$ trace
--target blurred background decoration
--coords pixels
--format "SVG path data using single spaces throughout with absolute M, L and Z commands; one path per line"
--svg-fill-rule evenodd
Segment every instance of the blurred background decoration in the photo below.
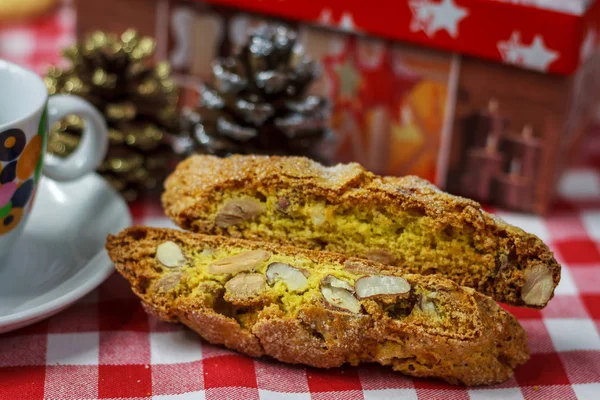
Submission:
M 319 64 L 307 57 L 295 31 L 282 24 L 260 25 L 254 29 L 232 56 L 211 61 L 212 79 L 198 86 L 200 97 L 196 108 L 184 110 L 182 128 L 194 141 L 189 151 L 224 156 L 235 154 L 257 154 L 306 156 L 328 164 L 328 159 L 323 150 L 325 140 L 334 136 L 328 129 L 330 113 L 328 102 L 324 97 L 306 94 L 312 83 L 322 74 Z
M 446 190 L 505 207 L 537 213 L 546 213 L 554 201 L 558 181 L 566 166 L 575 159 L 584 139 L 595 124 L 597 106 L 600 102 L 599 55 L 600 1 L 505 2 L 410 0 L 404 2 L 381 0 L 376 8 L 362 1 L 289 2 L 237 0 L 233 1 L 133 0 L 126 5 L 116 0 L 107 0 L 101 5 L 96 2 L 79 1 L 77 11 L 79 35 L 97 28 L 116 32 L 130 26 L 157 38 L 157 58 L 171 60 L 175 78 L 182 88 L 181 104 L 195 106 L 198 102 L 198 85 L 212 80 L 212 60 L 229 56 L 245 46 L 250 31 L 265 21 L 280 21 L 295 29 L 307 55 L 323 65 L 323 73 L 312 87 L 311 94 L 326 98 L 331 106 L 330 126 L 336 138 L 327 148 L 332 162 L 358 161 L 377 173 L 393 175 L 416 174 L 432 181 Z M 496 104 L 495 113 L 507 123 L 500 131 L 491 132 L 483 122 L 473 125 L 486 111 L 490 102 Z M 577 24 L 578 28 L 567 35 L 552 28 L 564 23 Z M 531 16 L 523 19 L 501 18 L 515 13 Z M 101 18 L 109 11 L 120 18 Z
M 40 13 L 26 13 L 15 19 L 11 14 L 11 6 L 22 3 L 22 0 L 0 0 L 1 7 L 4 17 L 0 22 L 0 57 L 33 70 L 41 75 L 46 74 L 49 64 L 65 66 L 67 62 L 62 56 L 61 50 L 75 43 L 76 37 L 76 11 L 72 0 L 56 0 L 52 6 Z M 31 0 L 35 3 L 39 0 Z
M 69 63 L 69 67 L 51 67 L 44 79 L 50 94 L 62 93 L 79 95 L 96 106 L 105 116 L 109 129 L 110 144 L 108 154 L 98 171 L 130 201 L 137 199 L 138 195 L 159 188 L 167 174 L 171 171 L 175 157 L 171 144 L 173 140 L 170 136 L 178 131 L 178 114 L 176 110 L 178 91 L 170 75 L 170 66 L 165 62 L 153 63 L 152 58 L 156 42 L 151 38 L 139 36 L 135 30 L 127 30 L 119 36 L 113 33 L 94 32 L 62 52 Z M 49 136 L 48 151 L 60 157 L 68 157 L 78 146 L 84 128 L 83 121 L 72 115 L 53 128 Z

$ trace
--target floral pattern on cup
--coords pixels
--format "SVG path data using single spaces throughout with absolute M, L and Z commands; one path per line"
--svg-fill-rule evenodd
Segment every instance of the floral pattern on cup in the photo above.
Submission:
M 36 134 L 28 143 L 25 134 L 22 130 L 14 128 L 0 132 L 0 236 L 12 231 L 19 223 L 23 215 L 23 210 L 31 199 L 34 189 L 44 139 L 43 134 Z

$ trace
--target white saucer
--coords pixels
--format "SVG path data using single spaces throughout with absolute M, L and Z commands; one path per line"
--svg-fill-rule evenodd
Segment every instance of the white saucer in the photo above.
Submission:
M 59 183 L 44 177 L 40 182 L 33 209 L 22 236 L 5 262 L 0 267 L 0 333 L 26 326 L 56 314 L 94 289 L 112 273 L 113 266 L 104 249 L 105 240 L 108 233 L 115 233 L 131 225 L 131 216 L 127 206 L 120 196 L 99 175 L 91 174 L 81 179 L 68 183 Z

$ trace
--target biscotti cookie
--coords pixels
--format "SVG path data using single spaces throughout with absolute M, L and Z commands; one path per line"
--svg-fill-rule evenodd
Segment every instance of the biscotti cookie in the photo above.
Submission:
M 221 344 L 253 357 L 266 355 L 287 363 L 300 363 L 315 367 L 336 367 L 346 363 L 377 362 L 412 376 L 440 378 L 454 384 L 477 385 L 498 383 L 511 378 L 514 368 L 528 359 L 527 335 L 512 315 L 502 309 L 490 298 L 439 276 L 403 274 L 397 268 L 343 255 L 219 236 L 210 236 L 168 229 L 136 227 L 108 237 L 106 247 L 119 272 L 128 280 L 147 311 L 166 321 L 183 323 L 213 344 Z
M 560 278 L 560 267 L 546 245 L 538 238 L 506 223 L 482 210 L 479 204 L 473 201 L 444 193 L 426 181 L 412 176 L 401 178 L 375 176 L 355 163 L 327 168 L 305 158 L 289 157 L 239 156 L 222 159 L 210 156 L 193 156 L 181 163 L 167 181 L 162 199 L 166 213 L 182 228 L 202 233 L 228 235 L 343 253 L 401 267 L 404 272 L 427 274 L 437 273 L 505 303 L 541 308 L 549 301 Z

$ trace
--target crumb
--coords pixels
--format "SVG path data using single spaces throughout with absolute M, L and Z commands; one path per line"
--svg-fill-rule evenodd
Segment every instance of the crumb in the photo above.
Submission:
M 535 385 L 534 387 L 533 385 L 533 390 L 535 391 L 539 391 L 539 386 Z

